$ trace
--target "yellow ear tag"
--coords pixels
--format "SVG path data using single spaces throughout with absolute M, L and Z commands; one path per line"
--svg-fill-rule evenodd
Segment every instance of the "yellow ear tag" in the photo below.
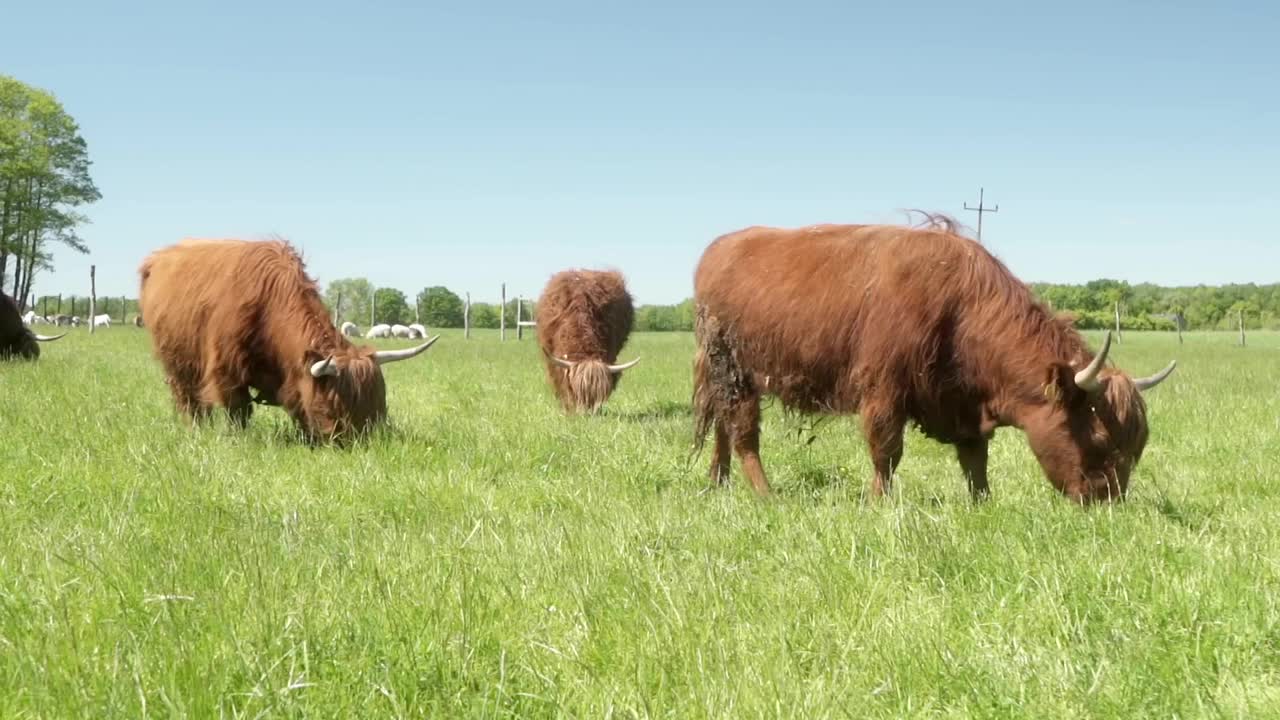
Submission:
M 1060 387 L 1055 383 L 1047 383 L 1044 387 L 1043 393 L 1045 398 L 1055 403 L 1060 399 Z

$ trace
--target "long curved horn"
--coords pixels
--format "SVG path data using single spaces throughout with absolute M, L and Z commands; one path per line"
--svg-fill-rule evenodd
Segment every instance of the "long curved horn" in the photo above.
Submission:
M 1145 391 L 1155 387 L 1166 379 L 1173 371 L 1178 363 L 1175 360 L 1169 363 L 1163 370 L 1153 375 L 1141 378 L 1134 379 L 1134 383 L 1139 391 Z
M 33 336 L 36 341 L 43 342 L 49 342 L 57 340 L 65 336 L 68 333 L 64 333 L 54 336 L 47 336 L 33 333 Z
M 550 353 L 546 353 L 547 357 L 554 363 L 560 367 L 567 369 L 572 369 L 576 364 L 576 362 L 570 361 L 556 357 Z
M 409 359 L 418 355 L 426 350 L 440 338 L 439 334 L 424 343 L 416 347 L 399 350 L 385 350 L 375 352 L 374 357 L 375 362 L 379 365 L 384 365 L 388 363 Z
M 626 370 L 636 365 L 640 360 L 639 356 L 636 359 L 627 363 L 619 365 L 608 365 L 607 367 L 610 372 L 616 374 Z
M 1101 388 L 1101 384 L 1098 380 L 1098 375 L 1103 367 L 1111 345 L 1112 333 L 1108 330 L 1100 351 L 1089 365 L 1074 376 L 1074 382 L 1080 388 L 1088 392 L 1094 392 Z
M 332 355 L 324 360 L 316 362 L 310 367 L 310 373 L 313 377 L 318 378 L 324 376 L 337 376 L 339 373 L 338 365 L 334 362 Z

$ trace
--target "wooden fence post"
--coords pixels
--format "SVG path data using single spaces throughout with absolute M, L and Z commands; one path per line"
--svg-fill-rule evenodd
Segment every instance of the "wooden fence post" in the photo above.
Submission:
M 1115 310 L 1115 332 L 1117 341 L 1122 341 L 1121 330 L 1121 324 L 1120 317 L 1119 302 L 1117 301 L 1114 306 Z
M 342 292 L 343 291 L 339 290 L 333 312 L 333 324 L 337 327 L 341 316 Z
M 517 302 L 516 325 L 517 339 L 518 341 L 523 339 L 522 307 L 522 298 L 517 297 Z
M 470 322 L 469 318 L 471 306 L 470 292 L 466 292 L 466 301 L 464 307 L 464 339 L 470 339 Z
M 372 328 L 375 323 L 376 305 L 376 296 L 377 288 L 375 287 L 371 290 L 370 303 L 370 328 Z
M 505 306 L 506 300 L 505 287 L 505 283 L 502 283 L 501 290 L 501 302 L 499 310 L 500 318 L 500 341 L 505 341 L 505 332 L 506 328 L 505 321 Z
M 94 320 L 96 313 L 96 265 L 91 265 L 90 273 L 91 287 L 91 291 L 89 309 L 89 329 L 91 336 L 94 332 L 94 328 L 95 324 Z
M 1246 338 L 1243 317 L 1243 309 L 1238 309 L 1239 338 L 1241 347 L 1246 347 Z

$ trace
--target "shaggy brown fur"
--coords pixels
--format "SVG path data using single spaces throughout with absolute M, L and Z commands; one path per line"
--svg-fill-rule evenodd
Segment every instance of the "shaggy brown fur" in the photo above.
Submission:
M 617 387 L 621 373 L 610 371 L 609 366 L 614 364 L 632 329 L 634 318 L 633 302 L 621 274 L 615 271 L 565 270 L 552 276 L 536 305 L 537 335 L 548 377 L 556 395 L 567 412 L 596 412 Z M 552 357 L 575 362 L 573 368 L 567 369 L 554 363 Z
M 251 388 L 258 390 L 258 402 L 282 405 L 309 438 L 342 440 L 365 431 L 386 417 L 385 384 L 372 348 L 353 346 L 332 324 L 313 280 L 306 274 L 303 262 L 291 246 L 284 241 L 188 240 L 150 254 L 141 265 L 140 311 L 150 331 L 155 355 L 164 367 L 177 407 L 191 419 L 203 418 L 215 406 L 225 407 L 236 424 L 245 425 L 252 414 Z M 311 364 L 332 357 L 340 371 L 336 376 L 312 377 Z
M 0 292 L 0 361 L 14 358 L 34 360 L 40 356 L 38 341 L 57 339 L 37 335 L 24 325 L 16 302 L 5 293 Z
M 811 413 L 859 413 L 875 470 L 873 493 L 886 492 L 902 454 L 904 426 L 912 420 L 931 438 L 954 445 L 975 498 L 987 494 L 987 443 L 997 426 L 1021 427 L 1052 485 L 1081 502 L 1123 496 L 1147 440 L 1146 408 L 1130 376 L 1108 367 L 1100 375 L 1104 390 L 1092 395 L 1075 386 L 1074 374 L 1094 358 L 1079 333 L 1034 299 L 1029 290 L 980 245 L 932 218 L 927 229 L 892 226 L 824 225 L 795 229 L 754 227 L 718 238 L 706 249 L 695 274 L 697 356 L 695 363 L 696 446 L 714 429 L 713 484 L 728 481 L 731 444 L 757 492 L 769 491 L 759 454 L 759 398 L 773 394 L 788 408 Z

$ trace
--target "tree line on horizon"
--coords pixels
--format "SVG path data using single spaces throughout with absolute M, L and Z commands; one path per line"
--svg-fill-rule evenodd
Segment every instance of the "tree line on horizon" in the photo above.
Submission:
M 1132 285 L 1122 281 L 1103 279 L 1081 284 L 1032 283 L 1030 289 L 1055 311 L 1071 313 L 1080 329 L 1114 328 L 1116 303 L 1120 308 L 1122 330 L 1174 330 L 1180 318 L 1183 330 L 1235 330 L 1242 313 L 1246 329 L 1280 330 L 1280 283 L 1166 287 L 1147 283 Z M 460 295 L 441 285 L 424 288 L 411 298 L 396 288 L 377 288 L 376 323 L 407 324 L 417 321 L 434 328 L 462 328 L 465 303 Z M 375 286 L 366 278 L 346 278 L 328 283 L 321 297 L 332 315 L 341 294 L 342 309 L 336 322 L 350 321 L 366 329 L 370 320 L 369 299 Z M 676 304 L 644 304 L 636 307 L 636 332 L 693 331 L 694 301 L 690 298 Z M 512 297 L 501 310 L 499 303 L 472 302 L 470 322 L 472 328 L 493 329 L 500 328 L 500 310 L 509 328 L 515 328 L 518 300 Z M 89 297 L 48 295 L 35 298 L 34 309 L 41 314 L 88 314 Z M 98 296 L 98 310 L 122 321 L 138 313 L 136 298 Z M 524 299 L 521 319 L 536 319 L 535 301 Z
M 1280 329 L 1280 284 L 1231 284 L 1216 286 L 1163 286 L 1147 283 L 1132 285 L 1124 281 L 1101 279 L 1081 284 L 1053 283 L 1030 283 L 1031 292 L 1057 312 L 1071 313 L 1080 329 L 1114 328 L 1117 303 L 1123 330 L 1176 330 L 1179 322 L 1184 330 L 1233 330 L 1242 316 L 1247 329 Z M 463 298 L 444 286 L 424 287 L 415 298 L 420 320 L 429 327 L 463 328 Z M 694 307 L 692 297 L 675 304 L 644 304 L 636 307 L 635 331 L 693 331 Z M 325 301 L 332 311 L 339 291 L 343 292 L 343 318 L 364 326 L 370 318 L 368 300 L 373 286 L 366 278 L 336 280 L 326 288 Z M 414 309 L 402 291 L 382 287 L 378 291 L 377 322 L 414 322 Z M 474 301 L 471 306 L 471 327 L 499 328 L 499 304 Z M 515 327 L 517 300 L 511 298 L 505 306 L 506 326 Z M 535 318 L 535 303 L 524 299 L 522 319 L 529 320 Z

